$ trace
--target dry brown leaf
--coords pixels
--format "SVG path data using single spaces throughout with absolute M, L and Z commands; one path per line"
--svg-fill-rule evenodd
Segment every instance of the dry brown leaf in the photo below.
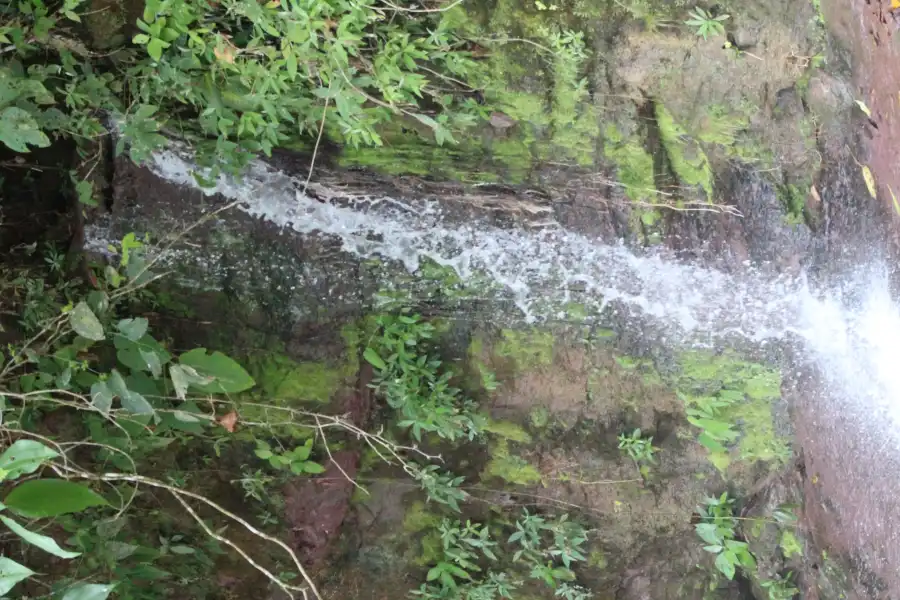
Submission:
M 230 433 L 234 433 L 236 425 L 238 421 L 238 413 L 235 411 L 230 411 L 230 412 L 218 418 L 217 422 Z
M 814 202 L 814 206 L 818 206 L 821 205 L 821 197 L 815 185 L 812 185 L 810 189 L 810 194 L 812 197 Z
M 226 41 L 225 44 L 214 48 L 214 54 L 217 59 L 228 64 L 235 64 L 236 48 Z
M 865 165 L 862 165 L 861 168 L 864 179 L 868 190 L 870 194 L 873 198 L 877 198 L 877 189 L 875 179 L 869 167 Z

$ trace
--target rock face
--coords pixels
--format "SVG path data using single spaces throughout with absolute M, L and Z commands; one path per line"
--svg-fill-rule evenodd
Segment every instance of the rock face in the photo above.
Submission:
M 110 210 L 87 218 L 85 247 L 99 253 L 131 231 L 148 234 L 166 248 L 158 264 L 171 270 L 180 293 L 203 299 L 203 310 L 216 325 L 199 333 L 245 350 L 249 362 L 263 374 L 276 371 L 288 382 L 267 394 L 328 403 L 364 423 L 371 399 L 360 396 L 358 323 L 387 302 L 410 304 L 435 318 L 452 317 L 447 338 L 462 377 L 474 380 L 481 367 L 496 373 L 500 388 L 481 396 L 493 422 L 479 455 L 465 458 L 467 472 L 498 505 L 574 506 L 595 526 L 590 559 L 579 574 L 603 599 L 765 598 L 766 591 L 741 579 L 707 591 L 712 561 L 693 531 L 695 508 L 706 496 L 728 490 L 747 499 L 741 516 L 763 520 L 784 504 L 801 504 L 798 529 L 743 527 L 766 578 L 793 570 L 806 598 L 894 597 L 897 586 L 886 574 L 900 562 L 879 531 L 900 518 L 882 499 L 896 494 L 887 477 L 875 483 L 859 470 L 859 453 L 845 451 L 863 432 L 834 430 L 842 445 L 827 444 L 815 405 L 816 379 L 787 378 L 783 395 L 774 352 L 739 355 L 716 346 L 695 353 L 663 342 L 664 334 L 632 327 L 604 298 L 611 292 L 577 278 L 549 279 L 545 305 L 532 293 L 528 305 L 549 318 L 537 328 L 523 323 L 516 310 L 554 240 L 564 235 L 581 236 L 569 264 L 587 260 L 590 248 L 625 243 L 635 254 L 706 265 L 740 277 L 748 272 L 829 280 L 875 258 L 896 259 L 889 204 L 868 194 L 859 166 L 872 146 L 873 170 L 885 169 L 878 134 L 870 147 L 855 108 L 853 88 L 840 68 L 848 58 L 828 38 L 810 4 L 758 1 L 736 6 L 727 25 L 738 51 L 687 32 L 653 28 L 654 19 L 683 20 L 671 2 L 641 15 L 579 4 L 571 19 L 585 34 L 587 60 L 566 67 L 502 47 L 487 60 L 497 87 L 486 92 L 498 110 L 454 150 L 438 147 L 402 129 L 386 131 L 384 149 L 332 151 L 306 188 L 307 159 L 287 152 L 255 166 L 243 181 L 222 180 L 214 190 L 201 190 L 177 153 L 162 154 L 145 168 L 116 161 Z M 351 501 L 352 485 L 342 476 L 373 474 L 354 452 L 341 450 L 321 478 L 290 483 L 284 493 L 293 541 L 312 565 L 323 566 L 342 550 L 342 573 L 327 592 L 329 598 L 400 599 L 432 543 L 416 524 L 435 518 L 407 488 L 380 482 L 369 500 Z M 701 445 L 686 412 L 704 398 L 730 398 L 736 438 L 726 451 L 713 452 Z M 538 37 L 559 18 L 502 0 L 469 26 Z M 644 473 L 618 449 L 618 435 L 636 429 L 652 437 L 660 459 Z M 472 256 L 492 250 L 511 259 L 478 272 Z M 538 241 L 526 252 L 508 244 L 522 231 Z M 785 530 L 805 549 L 788 557 Z M 855 571 L 845 577 L 842 559 L 856 553 Z M 880 124 L 888 111 L 876 98 L 870 103 Z M 878 491 L 860 499 L 858 488 Z

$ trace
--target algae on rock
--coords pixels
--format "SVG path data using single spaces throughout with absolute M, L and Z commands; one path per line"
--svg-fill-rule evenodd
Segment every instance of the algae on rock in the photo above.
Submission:
M 705 197 L 708 202 L 713 203 L 713 174 L 707 156 L 696 140 L 691 139 L 662 103 L 657 102 L 654 107 L 662 144 L 666 152 L 671 168 L 681 183 L 690 186 L 699 186 L 705 193 Z

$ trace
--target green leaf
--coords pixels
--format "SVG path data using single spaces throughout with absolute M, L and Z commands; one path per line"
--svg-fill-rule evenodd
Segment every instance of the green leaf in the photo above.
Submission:
M 100 205 L 98 203 L 93 197 L 94 189 L 92 182 L 85 180 L 79 180 L 75 182 L 75 190 L 79 203 L 89 206 L 95 207 Z
M 325 468 L 321 465 L 315 462 L 308 461 L 308 462 L 303 463 L 303 471 L 309 474 L 319 474 L 325 472 Z
M 181 555 L 193 554 L 195 551 L 195 549 L 189 546 L 183 545 L 170 546 L 169 550 L 174 554 Z
M 148 329 L 148 319 L 139 317 L 120 320 L 117 325 L 117 329 L 128 339 L 134 342 L 136 342 L 142 338 L 146 333 Z
M 169 370 L 169 374 L 173 384 L 177 397 L 182 400 L 186 400 L 186 395 L 190 382 L 188 375 L 185 370 L 181 365 L 170 365 Z
M 367 347 L 364 353 L 364 357 L 366 361 L 376 368 L 380 370 L 385 370 L 387 366 L 383 359 L 379 355 L 373 348 Z
M 698 442 L 712 452 L 725 452 L 728 450 L 726 448 L 706 433 L 705 432 L 698 435 Z
M 150 37 L 145 34 L 138 34 L 133 37 L 133 43 L 138 45 L 142 45 L 146 44 L 150 41 Z
M 151 373 L 154 378 L 160 377 L 162 373 L 162 364 L 159 356 L 156 352 L 140 349 L 139 354 L 144 363 Z
M 97 381 L 92 385 L 90 390 L 91 396 L 91 405 L 104 414 L 108 414 L 110 412 L 115 394 L 114 394 L 105 381 Z
M 5 474 L 4 479 L 8 480 L 17 478 L 24 474 L 33 473 L 45 462 L 58 456 L 58 453 L 42 443 L 32 440 L 18 440 L 5 450 L 0 457 L 0 469 Z
M 117 396 L 122 397 L 126 396 L 129 392 L 124 379 L 117 370 L 113 369 L 108 378 L 107 383 L 108 388 Z
M 153 37 L 147 45 L 148 54 L 157 62 L 161 59 L 162 51 L 170 45 L 170 44 L 158 38 Z
M 104 339 L 103 327 L 91 309 L 86 302 L 80 301 L 71 312 L 69 318 L 72 329 L 79 335 L 87 339 L 94 341 L 99 341 Z
M 197 417 L 186 411 L 176 410 L 171 413 L 176 420 L 187 423 L 201 423 L 205 421 Z
M 79 556 L 82 553 L 68 551 L 61 548 L 53 538 L 36 533 L 28 530 L 15 521 L 7 517 L 0 515 L 0 520 L 12 531 L 28 543 L 56 556 L 67 559 Z
M 117 584 L 100 584 L 78 583 L 68 589 L 61 600 L 106 600 Z
M 0 557 L 0 594 L 6 595 L 17 583 L 31 576 L 35 573 L 23 565 L 5 557 Z
M 171 356 L 160 343 L 147 333 L 139 341 L 135 342 L 130 340 L 123 336 L 113 336 L 113 341 L 117 351 L 117 358 L 119 362 L 128 367 L 133 371 L 144 371 L 152 373 L 158 361 L 161 373 L 161 366 L 171 361 Z M 154 354 L 155 359 L 148 356 L 148 352 Z
M 108 504 L 105 499 L 84 485 L 60 479 L 38 479 L 24 482 L 16 486 L 3 500 L 7 507 L 22 516 L 29 518 L 38 518 L 53 517 L 81 511 L 93 506 L 104 506 Z
M 32 116 L 23 109 L 13 106 L 9 106 L 0 113 L 0 140 L 11 149 L 17 152 L 25 153 L 29 152 L 28 144 L 42 148 L 47 147 L 51 144 L 49 139 Z
M 695 530 L 699 537 L 708 544 L 713 545 L 718 545 L 720 542 L 720 537 L 717 531 L 716 525 L 712 523 L 700 523 L 695 526 Z
M 208 354 L 205 348 L 197 348 L 179 356 L 180 365 L 185 365 L 193 368 L 199 376 L 213 378 L 212 382 L 200 384 L 192 381 L 189 383 L 206 392 L 215 393 L 236 393 L 252 388 L 255 384 L 255 380 L 234 360 L 218 351 Z
M 121 396 L 121 403 L 124 410 L 136 414 L 152 414 L 155 412 L 153 408 L 145 398 L 141 394 L 132 391 L 128 391 L 125 396 Z
M 716 556 L 715 565 L 719 571 L 725 575 L 730 580 L 732 580 L 735 574 L 735 565 L 729 558 L 728 554 L 723 552 Z

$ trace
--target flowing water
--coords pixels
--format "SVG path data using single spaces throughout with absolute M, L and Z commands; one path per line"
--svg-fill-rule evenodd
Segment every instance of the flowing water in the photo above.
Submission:
M 377 257 L 400 263 L 413 273 L 426 258 L 454 269 L 464 280 L 488 278 L 514 302 L 524 319 L 532 322 L 555 318 L 572 301 L 597 311 L 617 310 L 637 328 L 648 322 L 663 333 L 663 343 L 675 346 L 718 346 L 731 343 L 758 346 L 790 343 L 799 364 L 806 361 L 820 376 L 808 424 L 815 435 L 833 437 L 829 448 L 838 450 L 836 458 L 863 474 L 854 485 L 871 485 L 861 464 L 894 465 L 900 452 L 900 311 L 890 292 L 888 268 L 874 265 L 828 282 L 811 283 L 803 276 L 780 275 L 748 265 L 739 273 L 729 274 L 655 253 L 640 255 L 621 245 L 611 245 L 571 232 L 549 221 L 531 229 L 506 229 L 447 216 L 438 202 L 407 203 L 384 197 L 344 197 L 322 202 L 301 193 L 304 183 L 258 162 L 242 181 L 221 179 L 213 191 L 238 202 L 237 209 L 300 235 L 322 234 L 339 239 L 345 252 L 361 258 Z M 196 187 L 189 162 L 172 152 L 158 155 L 151 169 L 165 180 Z M 874 528 L 890 527 L 900 516 L 888 514 L 861 513 L 851 535 L 857 548 L 865 544 Z M 900 557 L 877 552 L 864 558 L 874 567 L 896 565 Z M 889 543 L 896 534 L 881 530 L 879 538 Z M 892 483 L 883 492 L 894 493 Z

